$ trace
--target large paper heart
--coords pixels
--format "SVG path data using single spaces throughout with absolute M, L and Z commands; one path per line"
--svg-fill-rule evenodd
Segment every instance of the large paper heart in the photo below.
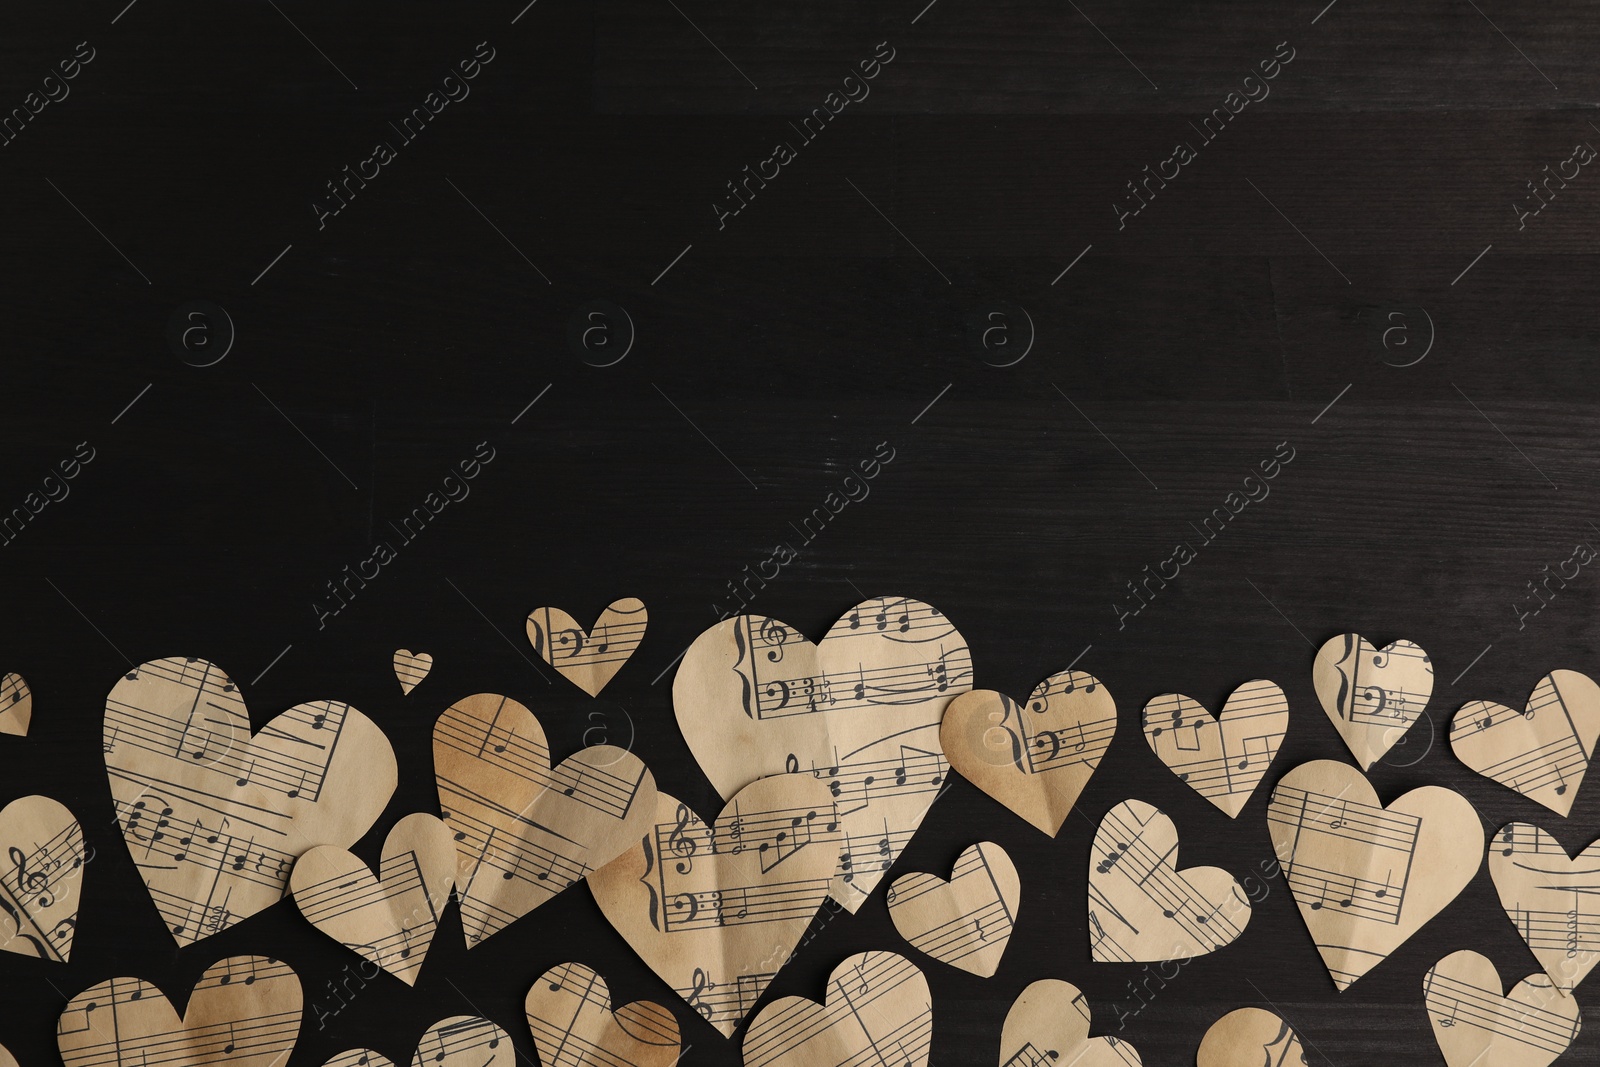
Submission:
M 926 979 L 912 963 L 895 953 L 876 951 L 849 956 L 834 969 L 827 982 L 824 1004 L 800 997 L 780 998 L 768 1004 L 753 1020 L 742 1044 L 744 1067 L 836 1067 L 840 1065 L 892 1064 L 896 1067 L 923 1067 L 927 1063 L 932 1035 L 932 1004 Z
M 1436 1040 L 1449 1067 L 1546 1067 L 1568 1049 L 1581 1029 L 1581 1014 L 1577 1001 L 1558 992 L 1544 974 L 1530 975 L 1502 996 L 1502 981 L 1492 962 L 1477 952 L 1462 949 L 1443 958 L 1430 969 L 1423 981 L 1424 998 Z
M 31 724 L 32 704 L 31 690 L 21 675 L 8 672 L 0 681 L 0 733 L 25 737 Z
M 433 738 L 435 771 L 443 817 L 454 833 L 458 855 L 457 888 L 465 937 L 469 949 L 606 863 L 638 840 L 655 809 L 655 783 L 645 764 L 629 752 L 607 745 L 584 748 L 553 768 L 543 728 L 527 708 L 506 696 L 479 693 L 454 703 L 436 722 Z
M 1196 1054 L 1196 1067 L 1304 1067 L 1308 1062 L 1298 1036 L 1288 1024 L 1273 1012 L 1252 1006 L 1231 1011 L 1219 1019 L 1208 1029 Z
M 302 1010 L 301 982 L 287 964 L 261 956 L 237 956 L 216 961 L 198 978 L 181 1019 L 162 991 L 140 978 L 120 977 L 101 982 L 72 998 L 58 1020 L 58 1045 L 65 1067 L 105 1067 L 112 1065 L 225 1064 L 229 1067 L 272 1067 L 287 1059 L 299 1035 Z
M 1379 651 L 1360 634 L 1348 633 L 1331 639 L 1319 649 L 1313 664 L 1313 684 L 1320 703 L 1363 770 L 1371 767 L 1407 732 L 1428 704 L 1434 681 L 1430 659 L 1423 649 L 1409 640 L 1397 640 Z
M 290 882 L 296 905 L 309 922 L 327 935 L 413 986 L 455 882 L 457 856 L 451 829 L 439 819 L 424 813 L 415 813 L 400 820 L 389 833 L 384 846 L 377 876 L 353 853 L 331 846 L 318 846 L 297 859 Z
M 1566 817 L 1570 811 L 1600 733 L 1600 686 L 1582 673 L 1559 669 L 1539 680 L 1522 712 L 1483 699 L 1463 705 L 1452 721 L 1450 731 L 1451 749 L 1464 764 Z
M 569 614 L 560 608 L 541 607 L 529 614 L 526 621 L 527 636 L 538 653 L 560 673 L 591 696 L 597 696 L 634 653 L 646 633 L 648 614 L 643 602 L 635 598 L 624 598 L 611 603 L 602 613 L 591 630 L 585 632 Z
M 833 791 L 844 836 L 832 897 L 851 912 L 859 908 L 909 841 L 939 792 L 948 770 L 939 741 L 939 723 L 949 699 L 971 688 L 971 662 L 965 640 L 942 614 L 926 604 L 904 598 L 880 598 L 861 603 L 839 620 L 817 646 L 778 620 L 751 615 L 727 619 L 701 634 L 686 651 L 674 682 L 673 697 L 678 722 L 699 765 L 725 799 L 759 777 L 791 771 L 809 770 Z
M 1075 986 L 1062 980 L 1045 979 L 1034 982 L 1025 988 L 1009 1010 L 1002 1032 L 999 1061 L 1000 1067 L 1139 1067 L 1142 1059 L 1136 1049 L 1125 1041 L 1109 1036 L 1089 1037 L 1091 1014 L 1087 1000 Z
M 679 1059 L 681 1043 L 677 1022 L 671 1012 L 654 1002 L 636 1001 L 613 1010 L 609 990 L 603 978 L 595 970 L 579 963 L 565 963 L 552 968 L 536 979 L 525 999 L 525 1008 L 540 1063 L 556 1067 L 671 1067 Z
M 1271 681 L 1259 679 L 1246 682 L 1233 691 L 1219 717 L 1213 717 L 1197 700 L 1181 694 L 1165 694 L 1152 699 L 1143 710 L 1144 735 L 1153 752 L 1175 774 L 1230 817 L 1237 817 L 1278 752 L 1288 725 L 1289 707 L 1281 688 Z
M 1498 830 L 1489 850 L 1489 870 L 1504 910 L 1556 988 L 1564 993 L 1573 990 L 1600 960 L 1600 902 L 1595 895 L 1600 886 L 1600 840 L 1572 858 L 1552 835 L 1530 823 L 1511 823 Z
M 393 669 L 404 695 L 409 695 L 429 674 L 433 665 L 433 655 L 423 652 L 414 653 L 407 649 L 402 648 L 395 651 L 392 660 Z
M 955 862 L 950 881 L 928 873 L 916 872 L 900 876 L 890 887 L 885 900 L 893 924 L 911 945 L 940 961 L 984 977 L 994 975 L 1014 927 L 1021 887 L 1015 866 L 1002 848 L 993 842 L 980 842 L 965 849 Z
M 46 796 L 26 796 L 0 808 L 0 852 L 7 857 L 0 865 L 0 950 L 62 962 L 70 960 L 85 866 L 92 854 L 87 852 L 79 823 L 67 808 Z
M 656 793 L 654 817 L 629 850 L 588 878 L 589 887 L 604 915 L 651 969 L 722 1034 L 729 1037 L 791 954 L 825 899 L 838 864 L 840 834 L 829 789 L 808 774 L 789 774 L 762 779 L 744 788 L 726 805 L 714 826 L 708 826 L 688 807 L 665 793 Z
M 1116 705 L 1104 685 L 1087 673 L 1068 670 L 1046 678 L 1023 705 L 993 690 L 974 690 L 954 698 L 946 710 L 940 733 L 942 748 L 952 767 L 967 780 L 1048 835 L 1055 836 L 1109 746 L 1116 729 Z
M 1088 882 L 1091 956 L 1099 962 L 1147 962 L 1189 958 L 1213 952 L 1239 938 L 1251 917 L 1251 904 L 1233 874 L 1215 866 L 1177 870 L 1178 838 L 1173 821 L 1151 804 L 1128 799 L 1110 810 L 1102 821 L 1091 848 Z
M 104 758 L 122 834 L 169 932 L 183 946 L 224 930 L 283 898 L 295 858 L 320 843 L 349 847 L 371 827 L 395 790 L 398 769 L 388 740 L 377 726 L 347 703 L 325 700 L 301 704 L 274 718 L 252 739 L 249 716 L 237 685 L 218 667 L 202 659 L 173 657 L 144 663 L 119 680 L 108 695 L 103 730 Z
M 487 1019 L 474 1016 L 454 1016 L 438 1021 L 423 1034 L 411 1063 L 413 1067 L 515 1067 L 516 1053 L 509 1035 L 498 1025 Z M 325 1061 L 324 1067 L 393 1067 L 392 1061 L 381 1054 L 368 1049 L 356 1049 L 341 1053 Z M 546 1067 L 565 1067 L 557 1062 L 547 1061 Z
M 1460 893 L 1482 865 L 1484 833 L 1473 806 L 1458 794 L 1439 786 L 1418 787 L 1384 807 L 1365 777 L 1356 769 L 1338 761 L 1320 760 L 1302 764 L 1286 774 L 1275 787 L 1266 817 L 1276 854 L 1303 918 L 1337 988 L 1343 990 L 1384 959 Z

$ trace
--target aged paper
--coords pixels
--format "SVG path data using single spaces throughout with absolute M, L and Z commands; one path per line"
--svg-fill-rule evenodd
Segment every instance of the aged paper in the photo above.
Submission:
M 394 652 L 392 663 L 394 672 L 402 689 L 403 695 L 409 695 L 430 673 L 433 663 L 433 656 L 428 653 L 414 653 L 407 649 L 398 649 Z
M 80 825 L 70 811 L 52 798 L 34 795 L 20 798 L 0 809 L 0 850 L 7 858 L 0 861 L 0 950 L 62 962 L 70 961 L 85 867 L 91 854 L 87 852 Z
M 511 698 L 495 694 L 479 694 L 457 701 L 436 721 L 433 740 L 435 771 L 443 818 L 453 831 L 458 854 L 457 889 L 465 938 L 470 949 L 617 856 L 643 835 L 655 808 L 655 781 L 643 762 L 631 753 L 612 746 L 589 746 L 553 767 L 543 728 L 528 709 Z
M 546 607 L 535 609 L 526 619 L 527 636 L 537 652 L 561 674 L 591 696 L 597 696 L 629 659 L 642 641 L 647 627 L 648 613 L 643 602 L 635 598 L 624 598 L 611 603 L 602 613 L 591 630 L 585 632 L 569 614 L 562 609 Z
M 1116 705 L 1103 684 L 1085 672 L 1067 670 L 1047 678 L 1037 686 L 1024 705 L 992 690 L 973 690 L 950 701 L 940 731 L 941 746 L 953 770 L 1049 836 L 1055 836 L 1112 741 L 1116 727 Z
M 742 1044 L 744 1067 L 850 1067 L 891 1064 L 895 1067 L 926 1067 L 932 1037 L 932 1003 L 926 979 L 912 963 L 895 953 L 876 951 L 849 956 L 834 969 L 827 982 L 824 1004 L 801 997 L 780 998 L 768 1004 L 752 1021 Z
M 1581 1012 L 1575 999 L 1558 993 L 1544 974 L 1529 975 L 1503 996 L 1501 979 L 1492 962 L 1477 952 L 1462 949 L 1443 958 L 1429 970 L 1423 981 L 1424 998 L 1436 1040 L 1449 1067 L 1545 1067 L 1564 1053 L 1576 1038 L 1581 1028 Z
M 1287 1023 L 1271 1011 L 1254 1007 L 1245 1007 L 1230 1012 L 1213 1023 L 1203 1038 L 1196 1056 L 1196 1067 L 1305 1067 L 1308 1061 L 1298 1036 Z
M 1458 794 L 1436 785 L 1416 788 L 1384 807 L 1363 775 L 1350 765 L 1328 759 L 1305 763 L 1288 772 L 1275 787 L 1266 816 L 1275 851 L 1302 916 L 1337 988 L 1343 990 L 1375 966 L 1461 893 L 1483 863 L 1484 831 L 1472 804 Z
M 1360 634 L 1348 633 L 1331 639 L 1319 649 L 1313 664 L 1313 686 L 1324 709 L 1363 770 L 1370 768 L 1408 731 L 1427 705 L 1435 681 L 1430 660 L 1424 650 L 1409 640 L 1397 640 L 1379 651 Z
M 971 687 L 972 669 L 966 642 L 939 610 L 907 598 L 877 598 L 857 605 L 831 628 L 820 644 L 813 644 L 783 622 L 758 616 L 731 617 L 702 633 L 685 654 L 674 681 L 673 700 L 679 724 L 698 764 L 725 799 L 760 776 L 805 770 L 824 782 L 835 798 L 843 836 L 832 897 L 849 911 L 857 911 L 910 840 L 941 788 L 948 771 L 939 738 L 939 723 L 948 701 Z
M 1153 752 L 1175 774 L 1230 817 L 1237 817 L 1275 758 L 1288 726 L 1289 706 L 1281 688 L 1269 680 L 1257 679 L 1243 683 L 1230 695 L 1220 715 L 1215 717 L 1193 698 L 1180 694 L 1162 694 L 1146 704 L 1143 714 L 1144 735 Z
M 295 858 L 318 844 L 351 845 L 370 828 L 396 789 L 397 767 L 390 744 L 378 726 L 348 704 L 328 699 L 301 704 L 277 716 L 252 737 L 249 717 L 239 688 L 220 668 L 202 659 L 174 657 L 144 663 L 120 679 L 108 695 L 103 730 L 104 757 L 122 833 L 168 931 L 183 946 L 212 935 L 282 899 Z
M 1043 979 L 1032 983 L 1023 990 L 1008 1012 L 1001 1036 L 999 1067 L 1140 1067 L 1141 1058 L 1136 1049 L 1125 1041 L 1111 1036 L 1089 1037 L 1091 1014 L 1089 1004 L 1081 992 L 1069 982 L 1053 979 Z
M 0 1067 L 20 1067 L 15 1058 L 4 1046 L 0 1046 Z
M 1452 751 L 1466 765 L 1564 816 L 1569 813 L 1600 734 L 1600 686 L 1582 673 L 1558 669 L 1538 681 L 1522 713 L 1485 699 L 1464 704 L 1452 721 L 1449 734 Z
M 437 1022 L 423 1034 L 411 1063 L 413 1067 L 516 1067 L 516 1054 L 510 1037 L 501 1027 L 487 1019 L 474 1016 L 453 1016 Z M 391 1060 L 369 1049 L 357 1049 L 341 1053 L 325 1061 L 324 1067 L 394 1067 Z M 551 1062 L 542 1067 L 558 1067 Z
M 32 704 L 31 690 L 21 675 L 8 672 L 0 681 L 0 733 L 25 737 L 31 724 Z
M 1489 845 L 1489 870 L 1504 910 L 1558 991 L 1568 993 L 1581 983 L 1600 958 L 1600 842 L 1596 842 L 1572 858 L 1553 836 L 1531 823 L 1512 823 L 1500 828 Z
M 965 849 L 955 862 L 949 881 L 930 873 L 914 872 L 895 879 L 886 894 L 886 903 L 895 928 L 914 947 L 940 961 L 984 977 L 995 974 L 1012 932 L 1020 896 L 1020 883 L 1015 866 L 1002 848 L 993 842 L 980 842 Z
M 665 793 L 657 793 L 654 817 L 629 850 L 589 877 L 589 887 L 606 918 L 653 971 L 724 1036 L 730 1036 L 790 956 L 828 894 L 838 864 L 840 831 L 830 790 L 809 774 L 788 774 L 761 779 L 742 789 L 724 808 L 714 825 L 708 825 L 685 805 Z
M 580 963 L 563 963 L 547 971 L 537 979 L 525 998 L 525 1008 L 541 1067 L 672 1067 L 679 1059 L 681 1042 L 676 1018 L 664 1006 L 639 1000 L 613 1010 L 608 985 L 596 971 Z

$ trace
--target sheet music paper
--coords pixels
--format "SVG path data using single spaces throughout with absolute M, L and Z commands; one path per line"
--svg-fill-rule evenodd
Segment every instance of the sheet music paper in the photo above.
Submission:
M 1284 775 L 1275 788 L 1266 816 L 1275 851 L 1301 914 L 1337 988 L 1342 991 L 1385 958 L 1458 895 L 1480 868 L 1484 852 L 1484 830 L 1472 805 L 1460 795 L 1438 786 L 1418 787 L 1384 807 L 1365 777 L 1355 768 L 1337 761 L 1319 760 L 1302 764 Z
M 457 701 L 436 721 L 433 739 L 435 771 L 443 819 L 452 829 L 458 855 L 457 890 L 465 939 L 470 949 L 609 861 L 640 838 L 655 809 L 655 781 L 643 762 L 624 749 L 602 745 L 582 749 L 553 768 L 543 727 L 524 705 L 499 694 L 479 694 Z
M 951 698 L 970 689 L 973 671 L 966 642 L 941 612 L 909 598 L 878 598 L 857 604 L 815 646 L 789 625 L 759 615 L 730 618 L 700 634 L 684 656 L 674 681 L 673 700 L 679 724 L 699 765 L 725 799 L 759 777 L 793 771 L 809 772 L 825 783 L 834 796 L 843 833 L 832 897 L 852 913 L 859 908 L 909 841 L 938 794 L 949 770 L 940 745 L 939 722 Z
M 1112 741 L 1116 728 L 1116 705 L 1104 685 L 1086 672 L 1067 670 L 1041 681 L 1023 705 L 993 690 L 974 690 L 956 697 L 947 708 L 940 731 L 941 746 L 954 771 L 1043 832 L 1054 837 Z
M 840 831 L 830 790 L 809 774 L 787 774 L 758 780 L 734 795 L 712 826 L 671 795 L 657 793 L 654 819 L 629 850 L 588 878 L 590 890 L 607 920 L 661 979 L 724 1036 L 730 1036 L 792 953 L 828 894 L 838 862 Z
M 526 1018 L 532 1031 L 540 1067 L 671 1067 L 679 1059 L 681 1043 L 676 1019 L 668 1009 L 649 1001 L 636 1001 L 613 1010 L 608 985 L 596 971 L 580 963 L 562 963 L 537 978 L 525 999 Z
M 516 1055 L 510 1036 L 494 1022 L 477 1016 L 452 1016 L 436 1023 L 423 1034 L 411 1063 L 413 1067 L 515 1067 Z M 391 1060 L 369 1049 L 357 1049 L 341 1053 L 324 1062 L 324 1067 L 394 1067 Z
M 0 1046 L 0 1067 L 20 1067 L 14 1056 L 4 1046 Z
M 1128 799 L 1110 810 L 1103 819 L 1090 850 L 1088 885 L 1088 919 L 1092 959 L 1101 962 L 1145 962 L 1183 959 L 1208 954 L 1233 942 L 1242 934 L 1251 917 L 1251 904 L 1235 877 L 1219 867 L 1177 868 L 1178 836 L 1172 820 L 1152 805 Z
M 1424 998 L 1436 1041 L 1449 1067 L 1545 1067 L 1564 1053 L 1576 1038 L 1581 1028 L 1581 1013 L 1576 999 L 1558 993 L 1544 974 L 1529 975 L 1503 996 L 1501 978 L 1490 960 L 1475 951 L 1461 950 L 1444 957 L 1429 970 L 1423 981 Z
M 69 962 L 77 923 L 82 882 L 89 857 L 80 826 L 70 810 L 51 798 L 34 795 L 20 798 L 0 809 L 0 865 L 0 950 L 61 962 Z
M 1308 1061 L 1298 1036 L 1288 1024 L 1273 1012 L 1254 1007 L 1245 1007 L 1230 1012 L 1219 1019 L 1208 1029 L 1197 1052 L 1195 1067 L 1306 1067 Z
M 1551 834 L 1530 823 L 1510 823 L 1495 833 L 1489 845 L 1489 870 L 1503 908 L 1557 990 L 1567 994 L 1583 981 L 1600 957 L 1600 842 L 1595 842 L 1573 858 Z
M 1153 752 L 1176 775 L 1227 815 L 1235 819 L 1257 787 L 1277 753 L 1287 729 L 1289 717 L 1288 702 L 1280 687 L 1266 679 L 1246 681 L 1232 692 L 1219 716 L 1214 717 L 1197 700 L 1181 694 L 1162 694 L 1146 704 L 1143 713 L 1144 735 Z
M 1371 767 L 1409 730 L 1429 702 L 1434 682 L 1431 660 L 1422 648 L 1408 640 L 1398 640 L 1380 650 L 1359 634 L 1347 633 L 1331 639 L 1319 649 L 1313 664 L 1313 684 L 1320 703 L 1363 770 Z
M 296 857 L 320 843 L 348 847 L 369 830 L 395 790 L 398 770 L 388 740 L 376 725 L 349 704 L 326 699 L 302 704 L 277 716 L 252 737 L 249 717 L 239 688 L 219 667 L 199 658 L 174 657 L 143 663 L 119 680 L 108 695 L 103 730 L 104 757 L 123 837 L 167 929 L 182 946 L 226 929 L 283 898 Z
M 1582 673 L 1558 669 L 1538 681 L 1522 712 L 1483 699 L 1463 705 L 1452 720 L 1449 734 L 1452 751 L 1467 766 L 1564 816 L 1570 812 L 1600 734 L 1600 686 Z
M 58 1045 L 65 1067 L 184 1067 L 188 1065 L 225 1065 L 229 1067 L 271 1067 L 286 1061 L 298 1038 L 303 1007 L 300 981 L 288 964 L 258 955 L 223 958 L 206 969 L 194 986 L 181 1019 L 161 990 L 138 978 L 118 977 L 96 984 L 71 999 L 57 1022 Z
M 451 829 L 439 819 L 424 813 L 414 813 L 400 820 L 390 832 L 384 845 L 377 876 L 353 853 L 331 846 L 319 846 L 298 858 L 289 883 L 298 909 L 313 926 L 405 982 L 414 985 L 456 880 L 456 850 Z
M 930 873 L 913 872 L 896 879 L 887 892 L 886 902 L 892 922 L 903 937 L 919 950 L 942 962 L 987 978 L 996 972 L 1012 932 L 1020 896 L 1020 883 L 1014 864 L 998 844 L 982 841 L 965 849 L 955 862 L 948 881 Z
M 393 669 L 404 695 L 409 695 L 430 673 L 433 663 L 433 655 L 424 652 L 414 653 L 404 648 L 395 650 L 392 660 Z
M 912 963 L 895 953 L 876 951 L 849 956 L 834 969 L 826 984 L 824 1004 L 801 997 L 778 998 L 764 1007 L 751 1023 L 742 1046 L 745 1067 L 853 1067 L 888 1064 L 898 1067 L 926 1067 L 932 1034 L 932 1003 L 926 979 Z
M 1091 1011 L 1086 998 L 1073 984 L 1056 979 L 1041 979 L 1025 987 L 1010 1009 L 1003 1026 L 998 1067 L 1140 1067 L 1141 1057 L 1132 1045 L 1113 1036 L 1090 1037 Z
M 596 697 L 627 662 L 642 641 L 647 628 L 648 612 L 642 601 L 632 597 L 616 600 L 602 612 L 592 629 L 586 632 L 565 610 L 549 607 L 537 608 L 526 617 L 526 633 L 536 652 L 561 674 L 591 696 Z
M 30 728 L 32 711 L 32 693 L 21 674 L 7 673 L 0 680 L 0 734 L 25 736 Z

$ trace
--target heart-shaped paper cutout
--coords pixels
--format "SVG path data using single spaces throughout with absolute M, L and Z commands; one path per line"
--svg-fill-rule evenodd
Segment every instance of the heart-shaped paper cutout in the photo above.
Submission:
M 830 791 L 810 775 L 791 773 L 758 780 L 737 793 L 710 827 L 685 805 L 666 793 L 656 793 L 654 817 L 629 850 L 588 878 L 590 889 L 603 914 L 652 970 L 724 1036 L 730 1036 L 792 953 L 828 894 L 838 864 L 840 835 Z
M 454 1016 L 438 1021 L 423 1034 L 411 1063 L 413 1067 L 515 1067 L 516 1053 L 509 1035 L 498 1025 L 487 1019 L 474 1016 Z M 341 1053 L 324 1062 L 324 1067 L 393 1067 L 393 1062 L 381 1054 L 368 1049 L 356 1049 Z M 566 1067 L 553 1061 L 547 1061 L 546 1067 Z
M 848 957 L 833 970 L 826 985 L 826 1001 L 820 1004 L 803 997 L 785 997 L 770 1002 L 752 1021 L 742 1045 L 744 1067 L 834 1067 L 838 1065 L 892 1064 L 896 1067 L 926 1067 L 932 1036 L 932 1002 L 925 976 L 908 960 L 891 952 L 873 951 Z
M 1450 740 L 1453 753 L 1468 767 L 1565 816 L 1570 812 L 1600 733 L 1600 685 L 1581 673 L 1559 669 L 1542 678 L 1533 690 L 1522 713 L 1485 699 L 1468 703 L 1459 710 L 1451 723 Z
M 1109 746 L 1116 729 L 1116 705 L 1104 685 L 1088 673 L 1067 670 L 1047 678 L 1038 685 L 1024 705 L 992 690 L 974 690 L 956 697 L 947 707 L 940 732 L 941 746 L 952 767 L 965 779 L 1052 838 L 1058 831 Z
M 430 673 L 434 660 L 431 654 L 424 652 L 413 653 L 408 648 L 394 651 L 392 662 L 393 669 L 404 695 L 409 695 Z
M 111 1064 L 130 1065 L 225 1064 L 229 1067 L 272 1067 L 287 1059 L 299 1035 L 303 999 L 299 979 L 286 963 L 260 956 L 236 956 L 217 961 L 198 978 L 181 1019 L 162 991 L 140 978 L 116 977 L 91 987 L 71 999 L 57 1022 L 58 1045 L 65 1067 L 104 1067 Z
M 1595 899 L 1600 862 L 1600 840 L 1572 858 L 1548 832 L 1530 823 L 1511 823 L 1498 830 L 1489 849 L 1489 871 L 1505 911 L 1556 988 L 1566 993 L 1574 989 L 1600 960 L 1600 902 Z
M 143 663 L 119 680 L 108 695 L 103 730 L 104 758 L 123 836 L 166 927 L 182 946 L 226 929 L 283 898 L 295 858 L 320 843 L 348 847 L 369 830 L 396 788 L 397 769 L 390 743 L 378 727 L 349 704 L 324 699 L 299 705 L 269 721 L 252 739 L 249 716 L 238 687 L 220 668 L 202 659 L 174 657 Z
M 0 1067 L 19 1067 L 15 1057 L 4 1046 L 0 1046 Z
M 0 733 L 25 737 L 31 724 L 32 704 L 31 690 L 21 675 L 8 672 L 0 681 Z
M 1220 716 L 1214 717 L 1195 699 L 1181 694 L 1164 694 L 1151 700 L 1144 708 L 1143 725 L 1146 739 L 1156 756 L 1182 780 L 1233 819 L 1238 816 L 1276 756 L 1288 726 L 1289 706 L 1281 688 L 1269 680 L 1258 679 L 1242 683 L 1229 697 Z
M 592 629 L 586 632 L 568 613 L 559 608 L 541 607 L 529 614 L 526 623 L 527 636 L 537 652 L 560 673 L 592 697 L 597 696 L 629 659 L 642 641 L 647 627 L 648 613 L 642 601 L 631 597 L 614 601 L 603 611 Z
M 1025 988 L 1010 1008 L 1003 1027 L 999 1060 L 1000 1067 L 1139 1067 L 1142 1058 L 1132 1045 L 1112 1036 L 1090 1037 L 1091 1010 L 1085 996 L 1071 983 L 1054 979 L 1042 979 L 1034 982 Z
M 1474 951 L 1461 949 L 1439 960 L 1423 979 L 1423 992 L 1435 1038 L 1449 1067 L 1546 1067 L 1568 1049 L 1581 1029 L 1581 1012 L 1575 999 L 1558 993 L 1545 974 L 1529 975 L 1503 996 L 1501 979 L 1491 960 Z
M 1231 943 L 1242 934 L 1251 917 L 1251 904 L 1234 875 L 1218 867 L 1177 868 L 1178 836 L 1172 820 L 1153 805 L 1128 799 L 1110 810 L 1102 820 L 1091 848 L 1088 882 L 1091 957 L 1098 962 L 1150 962 L 1189 958 L 1210 953 Z
M 613 1010 L 608 986 L 599 973 L 581 963 L 563 963 L 547 971 L 536 980 L 525 999 L 525 1008 L 540 1063 L 557 1067 L 672 1067 L 680 1057 L 681 1038 L 675 1017 L 663 1005 L 638 1000 Z
M 1348 633 L 1328 640 L 1318 651 L 1313 664 L 1313 685 L 1323 708 L 1363 770 L 1370 768 L 1407 732 L 1428 704 L 1434 681 L 1431 660 L 1421 647 L 1408 640 L 1397 640 L 1379 651 L 1360 634 Z
M 1012 932 L 1020 896 L 1020 883 L 1014 864 L 998 844 L 982 841 L 965 849 L 955 862 L 948 882 L 931 873 L 915 872 L 901 876 L 889 888 L 886 899 L 890 917 L 901 936 L 918 949 L 940 961 L 987 978 L 995 974 Z
M 424 813 L 414 813 L 400 820 L 389 833 L 384 846 L 377 876 L 354 854 L 333 846 L 319 846 L 300 856 L 289 881 L 297 907 L 309 922 L 327 935 L 413 986 L 455 882 L 457 853 L 451 829 L 439 819 Z
M 70 959 L 85 865 L 93 854 L 87 852 L 79 823 L 66 807 L 45 796 L 29 796 L 17 799 L 0 810 L 0 853 L 8 857 L 0 865 L 0 950 L 66 963 Z
M 1213 1023 L 1204 1037 L 1196 1055 L 1196 1067 L 1304 1067 L 1308 1062 L 1298 1036 L 1288 1024 L 1273 1012 L 1253 1007 L 1245 1007 L 1230 1012 Z
M 654 813 L 656 790 L 653 777 L 642 761 L 628 751 L 605 745 L 584 748 L 553 768 L 543 728 L 526 706 L 499 694 L 477 694 L 454 703 L 436 722 L 433 738 L 435 771 L 443 818 L 454 833 L 458 856 L 456 884 L 465 939 L 469 949 L 597 869 L 639 840 Z
M 907 598 L 879 598 L 856 605 L 815 645 L 783 622 L 758 616 L 731 617 L 702 633 L 687 650 L 674 681 L 673 698 L 679 724 L 700 767 L 725 799 L 758 778 L 788 771 L 809 771 L 826 783 L 835 796 L 844 839 L 832 896 L 849 911 L 858 909 L 908 843 L 939 792 L 948 770 L 939 739 L 939 722 L 950 699 L 971 687 L 971 659 L 965 641 L 940 611 Z
M 1276 854 L 1302 916 L 1337 988 L 1341 991 L 1377 965 L 1460 893 L 1481 866 L 1484 849 L 1483 829 L 1473 806 L 1457 793 L 1439 786 L 1417 787 L 1384 807 L 1360 770 L 1338 761 L 1316 760 L 1288 771 L 1275 788 L 1266 815 Z

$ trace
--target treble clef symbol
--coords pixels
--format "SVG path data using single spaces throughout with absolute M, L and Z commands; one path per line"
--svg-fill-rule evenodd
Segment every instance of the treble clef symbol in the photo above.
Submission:
M 680 861 L 674 865 L 678 874 L 688 874 L 692 869 L 692 859 L 698 848 L 697 842 L 685 833 L 693 814 L 685 804 L 679 804 L 677 811 L 677 824 L 669 835 L 667 843 L 669 850 Z

